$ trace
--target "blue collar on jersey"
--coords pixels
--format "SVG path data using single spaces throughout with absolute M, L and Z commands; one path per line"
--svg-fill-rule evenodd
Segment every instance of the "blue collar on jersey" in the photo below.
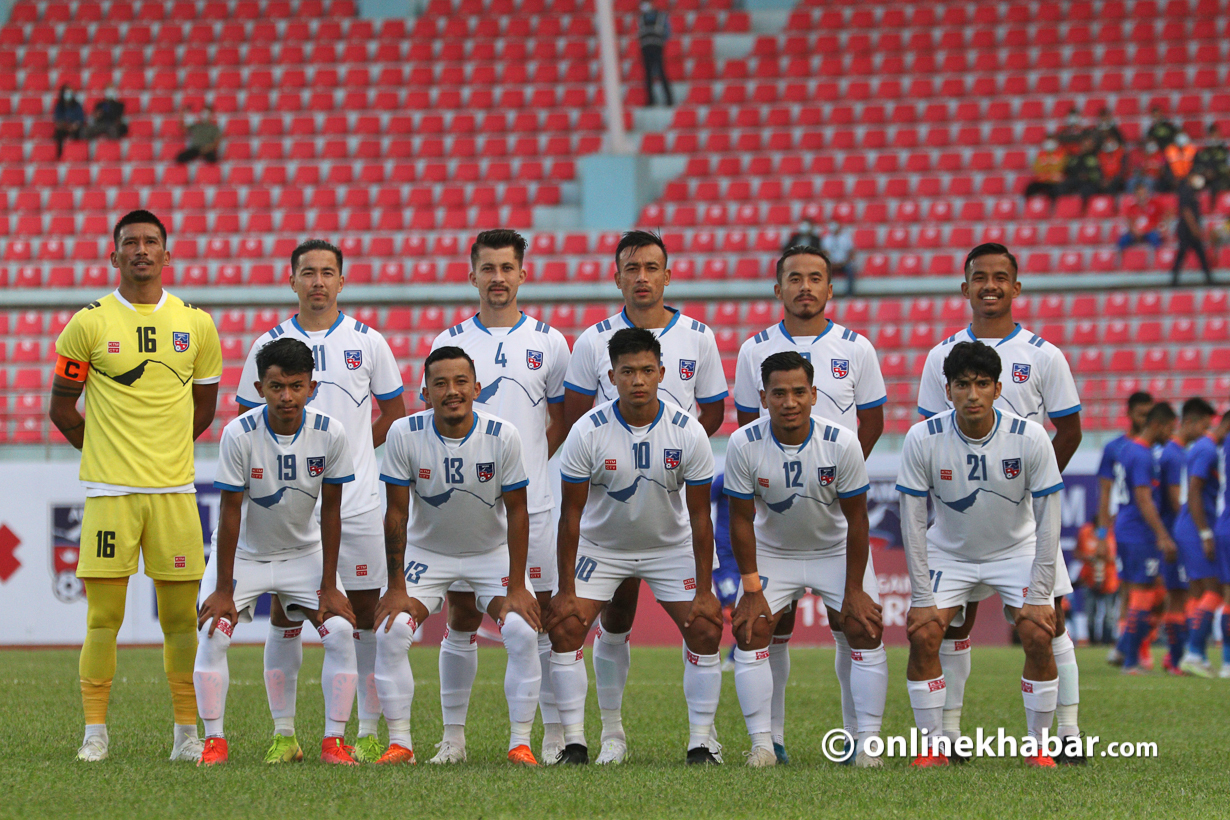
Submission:
M 998 347 L 1010 340 L 1020 333 L 1022 329 L 1020 323 L 1015 323 L 1014 330 L 998 342 L 995 346 Z M 967 329 L 968 333 L 972 341 L 979 341 L 972 329 L 972 322 Z
M 477 426 L 478 420 L 477 413 L 472 411 L 473 421 L 471 428 L 461 440 L 460 444 L 464 444 L 473 433 Z M 432 429 L 440 440 L 446 444 L 448 443 L 442 435 L 435 423 L 434 414 L 433 412 L 432 425 Z
M 491 336 L 490 330 L 482 324 L 477 313 L 476 313 L 473 318 L 474 325 L 481 330 Z M 509 329 L 509 333 L 511 333 L 521 326 L 528 318 L 523 312 L 520 312 L 521 319 Z
M 957 422 L 956 413 L 955 409 L 951 411 L 952 417 L 952 426 L 957 435 L 968 444 L 980 446 L 986 446 L 993 438 L 998 429 L 1002 420 L 1002 413 L 997 409 L 994 410 L 996 417 L 995 424 L 990 434 L 984 440 L 978 441 L 968 439 L 961 431 Z
M 786 339 L 792 343 L 796 342 L 787 330 L 783 320 L 780 321 L 778 326 L 781 333 Z M 834 325 L 833 321 L 829 319 L 825 329 L 813 339 L 813 344 L 828 333 Z
M 806 439 L 797 447 L 801 451 L 808 444 L 815 430 L 815 421 L 813 417 L 810 421 L 809 430 Z M 783 445 L 777 438 L 773 431 L 771 421 L 769 427 L 771 437 L 774 443 L 785 452 L 785 447 L 794 445 Z
M 295 314 L 291 319 L 292 326 L 306 337 L 310 338 L 309 332 L 304 329 L 298 322 L 298 314 Z M 326 337 L 332 333 L 342 322 L 345 316 L 340 310 L 336 320 L 325 333 Z
M 276 443 L 281 443 L 278 439 L 278 435 L 274 432 L 269 424 L 268 411 L 268 404 L 263 407 L 262 416 L 267 430 Z M 292 439 L 291 445 L 295 442 L 303 430 L 306 422 L 306 409 L 301 412 L 301 422 Z
M 616 400 L 612 407 L 615 416 L 621 425 L 631 433 L 633 428 L 626 422 L 619 410 L 619 401 Z M 659 399 L 659 408 L 658 413 L 645 431 L 646 433 L 653 429 L 661 419 L 664 413 L 664 403 Z
M 682 314 L 679 310 L 672 308 L 668 306 L 664 306 L 667 311 L 671 312 L 673 316 L 662 331 L 658 335 L 659 338 L 664 335 L 675 325 Z M 618 314 L 629 328 L 636 327 L 627 316 L 626 307 Z

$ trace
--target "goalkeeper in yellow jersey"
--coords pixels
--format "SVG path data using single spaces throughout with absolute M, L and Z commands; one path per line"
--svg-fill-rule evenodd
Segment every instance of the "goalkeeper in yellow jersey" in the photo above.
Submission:
M 82 451 L 80 477 L 87 495 L 77 574 L 84 582 L 88 601 L 87 632 L 80 658 L 79 670 L 86 727 L 78 760 L 99 761 L 108 757 L 107 708 L 116 665 L 116 637 L 123 621 L 128 580 L 137 571 L 139 553 L 156 588 L 159 619 L 164 635 L 164 665 L 172 695 L 175 724 L 172 760 L 198 760 L 204 746 L 197 736 L 193 670 L 196 647 L 196 596 L 204 568 L 202 533 L 195 497 L 193 442 L 214 420 L 222 354 L 212 317 L 162 289 L 162 270 L 170 261 L 165 228 L 154 214 L 140 210 L 126 214 L 115 226 L 111 264 L 120 271 L 119 288 L 76 313 L 57 340 L 57 358 L 49 416 L 70 443 Z M 84 419 L 75 405 L 84 388 L 86 409 Z

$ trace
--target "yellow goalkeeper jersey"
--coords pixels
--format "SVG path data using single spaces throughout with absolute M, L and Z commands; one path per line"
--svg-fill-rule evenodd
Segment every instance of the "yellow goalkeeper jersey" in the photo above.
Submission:
M 194 478 L 192 385 L 219 382 L 223 363 L 217 331 L 210 315 L 165 291 L 157 305 L 131 305 L 117 290 L 77 312 L 57 339 L 56 350 L 61 358 L 57 374 L 85 382 L 85 426 L 80 478 L 91 495 L 143 492 L 192 492 Z

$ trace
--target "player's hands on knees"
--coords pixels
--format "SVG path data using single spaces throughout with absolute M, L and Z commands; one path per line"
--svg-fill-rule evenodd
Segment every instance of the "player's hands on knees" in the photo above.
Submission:
M 411 607 L 412 600 L 404 590 L 389 589 L 378 601 L 374 615 L 374 628 L 378 630 L 381 624 L 385 624 L 385 630 L 386 634 L 391 628 L 397 615 L 404 613 L 414 617 Z
M 721 630 L 724 626 L 720 602 L 711 590 L 698 590 L 684 624 L 686 629 L 699 619 L 707 620 L 713 623 Z
M 215 591 L 206 598 L 199 611 L 197 628 L 200 629 L 206 622 L 210 622 L 209 637 L 213 635 L 219 618 L 226 618 L 233 626 L 238 620 L 238 616 L 231 592 Z
M 1177 557 L 1177 547 L 1173 539 L 1168 536 L 1167 537 L 1158 539 L 1158 545 L 1162 552 L 1165 560 L 1169 563 L 1175 562 Z
M 544 631 L 551 632 L 560 624 L 572 617 L 576 617 L 587 630 L 590 625 L 582 616 L 578 600 L 575 593 L 561 591 L 551 598 L 548 604 L 544 627 Z
M 340 616 L 349 622 L 353 628 L 356 621 L 355 615 L 348 599 L 344 593 L 335 587 L 321 589 L 320 596 L 319 617 L 322 624 L 332 616 Z
M 1043 605 L 1025 604 L 1017 612 L 1014 622 L 1018 629 L 1023 621 L 1029 621 L 1035 624 L 1053 638 L 1056 633 L 1056 617 L 1054 607 L 1050 605 Z
M 732 614 L 732 631 L 736 637 L 746 643 L 751 642 L 756 623 L 761 618 L 772 620 L 772 612 L 762 591 L 744 592 Z
M 882 607 L 873 600 L 862 588 L 862 586 L 845 588 L 842 610 L 841 613 L 843 621 L 851 619 L 860 624 L 868 636 L 877 637 L 881 635 L 883 630 Z
M 920 629 L 930 623 L 935 623 L 942 633 L 945 627 L 941 616 L 938 607 L 934 606 L 926 607 L 911 607 L 907 614 L 907 635 L 911 637 Z
M 515 612 L 519 615 L 537 632 L 543 632 L 540 608 L 534 593 L 523 587 L 511 591 L 505 596 L 503 604 L 499 612 L 499 621 L 502 626 L 509 612 Z

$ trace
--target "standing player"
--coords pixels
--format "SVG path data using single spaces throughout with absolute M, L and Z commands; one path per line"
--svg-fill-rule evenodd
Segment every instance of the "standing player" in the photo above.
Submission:
M 927 356 L 919 388 L 918 413 L 929 418 L 952 406 L 947 397 L 942 364 L 954 345 L 962 341 L 982 341 L 994 349 L 1011 378 L 1003 381 L 996 407 L 1040 424 L 1047 416 L 1057 429 L 1052 444 L 1061 473 L 1081 442 L 1080 402 L 1069 365 L 1059 349 L 1014 321 L 1011 303 L 1021 292 L 1016 259 L 1002 244 L 986 243 L 973 248 L 965 260 L 962 295 L 971 301 L 972 324 L 935 346 Z M 989 587 L 977 590 L 956 620 L 960 624 L 949 629 L 939 652 L 948 688 L 943 730 L 953 740 L 960 736 L 960 722 L 965 684 L 971 671 L 970 636 L 977 610 L 977 602 L 990 594 Z M 1056 604 L 1056 628 L 1052 649 L 1059 672 L 1058 736 L 1078 736 L 1079 675 L 1074 645 L 1065 628 L 1061 602 Z M 1056 563 L 1054 591 L 1058 599 L 1073 592 L 1062 554 Z M 1058 762 L 1084 762 L 1070 760 L 1063 754 Z
M 869 553 L 867 493 L 870 488 L 862 450 L 853 430 L 811 414 L 818 397 L 812 364 L 796 351 L 783 351 L 768 356 L 761 365 L 762 403 L 770 416 L 740 428 L 730 439 L 726 460 L 726 493 L 730 496 L 732 541 L 742 577 L 741 597 L 732 621 L 739 647 L 735 654 L 735 684 L 753 745 L 747 764 L 756 768 L 777 763 L 770 726 L 774 687 L 767 651 L 776 623 L 795 597 L 809 588 L 822 597 L 830 620 L 851 645 L 851 694 L 855 702 L 857 739 L 861 742 L 879 734 L 887 690 L 887 656 L 881 642 L 882 626 L 876 577 Z M 856 766 L 883 766 L 882 759 L 862 753 L 856 756 Z
M 1194 442 L 1188 451 L 1186 466 L 1188 485 L 1187 500 L 1180 512 L 1174 531 L 1174 536 L 1189 583 L 1189 598 L 1187 611 L 1188 643 L 1179 665 L 1181 672 L 1200 677 L 1209 677 L 1207 643 L 1215 615 L 1224 603 L 1218 578 L 1215 534 L 1212 525 L 1216 518 L 1222 482 L 1220 452 L 1230 430 L 1230 413 L 1226 413 L 1215 428 Z
M 945 628 L 982 585 L 999 593 L 1008 616 L 1015 622 L 1026 657 L 1021 683 L 1029 735 L 1038 739 L 1051 726 L 1059 689 L 1051 642 L 1056 624 L 1052 603 L 1061 521 L 1058 492 L 1063 486 L 1054 451 L 1041 425 L 993 407 L 1000 394 L 1001 359 L 992 347 L 979 342 L 957 342 L 952 347 L 943 363 L 947 399 L 956 408 L 915 424 L 905 438 L 897 487 L 901 495 L 901 522 L 913 596 L 906 626 L 911 643 L 906 682 L 917 725 L 936 744 L 914 761 L 915 766 L 948 765 L 952 738 L 942 737 L 946 679 L 938 655 Z M 1029 758 L 1030 765 L 1052 767 L 1056 763 L 1042 751 Z M 935 524 L 927 528 L 927 495 L 935 497 Z
M 221 491 L 218 537 L 201 590 L 210 592 L 201 605 L 198 619 L 199 643 L 194 672 L 195 689 L 206 732 L 205 748 L 198 765 L 218 765 L 228 761 L 228 748 L 223 721 L 230 680 L 227 653 L 235 623 L 250 621 L 259 595 L 269 592 L 278 598 L 289 617 L 308 620 L 319 631 L 325 654 L 321 677 L 326 716 L 321 761 L 329 764 L 357 765 L 342 739 L 354 702 L 357 677 L 353 632 L 354 613 L 339 587 L 337 569 L 341 527 L 342 485 L 356 478 L 345 432 L 333 417 L 305 407 L 315 390 L 312 350 L 296 338 L 283 338 L 264 346 L 257 354 L 258 391 L 267 402 L 228 423 L 221 438 L 215 486 Z M 320 521 L 312 512 L 320 500 Z M 294 760 L 304 757 L 296 745 Z
M 504 683 L 511 726 L 508 760 L 521 765 L 538 765 L 529 746 L 541 679 L 536 637 L 541 625 L 538 603 L 530 589 L 526 566 L 529 523 L 525 490 L 529 482 L 523 465 L 520 435 L 510 423 L 473 407 L 482 385 L 476 380 L 474 363 L 461 348 L 441 346 L 427 357 L 424 372 L 431 409 L 397 421 L 390 430 L 381 470 L 387 496 L 385 531 L 389 588 L 377 606 L 377 684 L 391 739 L 381 763 L 414 763 L 409 721 L 415 684 L 407 656 L 417 627 L 442 607 L 447 590 L 458 581 L 465 581 L 474 592 L 478 604 L 499 624 L 508 658 Z
M 86 727 L 78 760 L 99 762 L 108 756 L 107 710 L 116 666 L 116 640 L 124 615 L 128 578 L 138 570 L 138 555 L 144 558 L 146 574 L 154 581 L 164 642 L 164 667 L 171 690 L 175 725 L 171 760 L 196 760 L 204 747 L 197 734 L 191 663 L 196 651 L 195 610 L 197 584 L 204 570 L 202 534 L 195 496 L 193 441 L 209 427 L 214 417 L 222 361 L 216 328 L 210 316 L 162 289 L 162 270 L 170 261 L 165 228 L 154 214 L 141 210 L 128 213 L 116 224 L 111 265 L 120 271 L 119 288 L 76 313 L 56 341 L 57 359 L 49 409 L 50 419 L 73 446 L 82 451 L 80 478 L 86 491 L 78 576 L 83 579 L 87 598 L 87 631 L 80 657 L 79 672 Z M 75 406 L 84 388 L 88 410 L 85 419 Z
M 573 428 L 561 450 L 563 496 L 558 539 L 560 592 L 551 600 L 547 624 L 553 647 L 551 672 L 566 740 L 560 763 L 587 764 L 584 717 L 588 684 L 582 649 L 586 635 L 606 603 L 626 579 L 645 580 L 684 638 L 684 692 L 689 714 L 688 764 L 720 763 L 719 748 L 711 738 L 721 688 L 720 641 L 723 623 L 720 608 L 711 588 L 713 549 L 710 492 L 714 469 L 712 450 L 702 427 L 681 406 L 659 399 L 664 370 L 660 343 L 649 330 L 626 327 L 611 336 L 607 350 L 612 365 L 607 378 L 615 385 L 619 399 L 599 405 Z
M 357 478 L 342 490 L 342 531 L 338 570 L 355 615 L 355 650 L 359 673 L 359 728 L 354 757 L 363 764 L 376 761 L 383 751 L 377 736 L 380 708 L 374 682 L 375 647 L 374 614 L 381 587 L 386 583 L 377 465 L 374 448 L 381 445 L 392 422 L 405 415 L 401 376 L 389 345 L 379 332 L 340 312 L 336 301 L 345 284 L 342 251 L 324 240 L 310 239 L 291 252 L 289 282 L 299 301 L 299 312 L 256 339 L 246 361 L 237 394 L 238 404 L 251 408 L 263 403 L 256 389 L 256 357 L 262 348 L 280 338 L 295 338 L 309 345 L 315 361 L 314 378 L 319 386 L 309 400 L 313 408 L 334 417 L 348 438 Z M 264 665 L 267 694 L 274 723 L 274 738 L 265 760 L 271 764 L 295 760 L 301 753 L 294 735 L 295 694 L 302 658 L 301 625 L 288 618 L 275 597 L 265 646 Z M 372 395 L 379 406 L 380 415 L 372 421 Z
M 530 525 L 528 569 L 531 584 L 542 608 L 548 604 L 556 583 L 554 499 L 548 480 L 548 461 L 563 440 L 564 376 L 570 356 L 567 341 L 558 331 L 520 311 L 516 294 L 526 275 L 523 265 L 526 240 L 511 229 L 480 232 L 471 248 L 470 283 L 479 290 L 478 314 L 440 334 L 433 343 L 433 350 L 450 345 L 462 348 L 473 358 L 481 390 L 475 400 L 479 407 L 513 424 L 521 436 L 529 483 L 526 491 Z M 448 626 L 438 657 L 445 734 L 432 763 L 460 762 L 465 759 L 465 720 L 477 666 L 476 635 L 483 619 L 472 590 L 456 589 L 448 591 Z M 554 764 L 563 746 L 563 734 L 549 681 L 550 640 L 546 633 L 539 633 L 538 642 L 542 681 L 540 703 L 545 729 L 541 757 L 543 764 Z
M 1139 674 L 1140 646 L 1155 624 L 1154 610 L 1161 598 L 1158 580 L 1163 558 L 1173 561 L 1177 554 L 1176 546 L 1161 515 L 1164 505 L 1160 475 L 1160 461 L 1153 451 L 1173 435 L 1177 415 L 1168 403 L 1158 402 L 1149 412 L 1141 435 L 1120 450 L 1119 462 L 1123 465 L 1128 494 L 1116 517 L 1114 531 L 1117 551 L 1122 567 L 1120 574 L 1128 604 L 1127 624 L 1119 640 L 1119 648 L 1124 657 L 1123 671 L 1132 674 Z
M 814 246 L 787 247 L 777 264 L 777 281 L 774 288 L 775 297 L 782 302 L 784 314 L 782 321 L 756 334 L 742 345 L 738 356 L 734 393 L 739 425 L 745 426 L 766 414 L 761 403 L 761 365 L 772 353 L 794 350 L 813 364 L 817 397 L 812 414 L 855 430 L 865 460 L 883 432 L 886 392 L 876 353 L 869 340 L 825 317 L 825 309 L 832 296 L 832 266 L 827 256 Z M 769 650 L 773 681 L 772 725 L 774 749 L 780 763 L 789 762 L 784 744 L 785 692 L 790 670 L 789 643 L 794 623 L 794 605 L 781 616 Z M 832 622 L 836 646 L 835 665 L 842 695 L 843 722 L 848 733 L 856 734 L 856 716 L 850 686 L 851 663 L 850 648 L 838 622 Z
M 615 282 L 624 296 L 624 310 L 587 329 L 576 341 L 565 379 L 565 429 L 570 429 L 595 404 L 614 400 L 618 395 L 610 376 L 609 340 L 618 330 L 635 327 L 650 330 L 661 342 L 665 372 L 660 384 L 661 398 L 679 406 L 699 420 L 701 428 L 711 437 L 722 425 L 728 391 L 715 336 L 707 326 L 664 304 L 664 291 L 671 279 L 666 248 L 658 235 L 642 231 L 625 232 L 617 246 Z M 603 727 L 601 750 L 596 763 L 620 763 L 627 754 L 626 736 L 622 725 L 621 706 L 631 660 L 629 638 L 639 594 L 640 582 L 632 578 L 618 589 L 603 613 L 594 649 L 595 675 Z

